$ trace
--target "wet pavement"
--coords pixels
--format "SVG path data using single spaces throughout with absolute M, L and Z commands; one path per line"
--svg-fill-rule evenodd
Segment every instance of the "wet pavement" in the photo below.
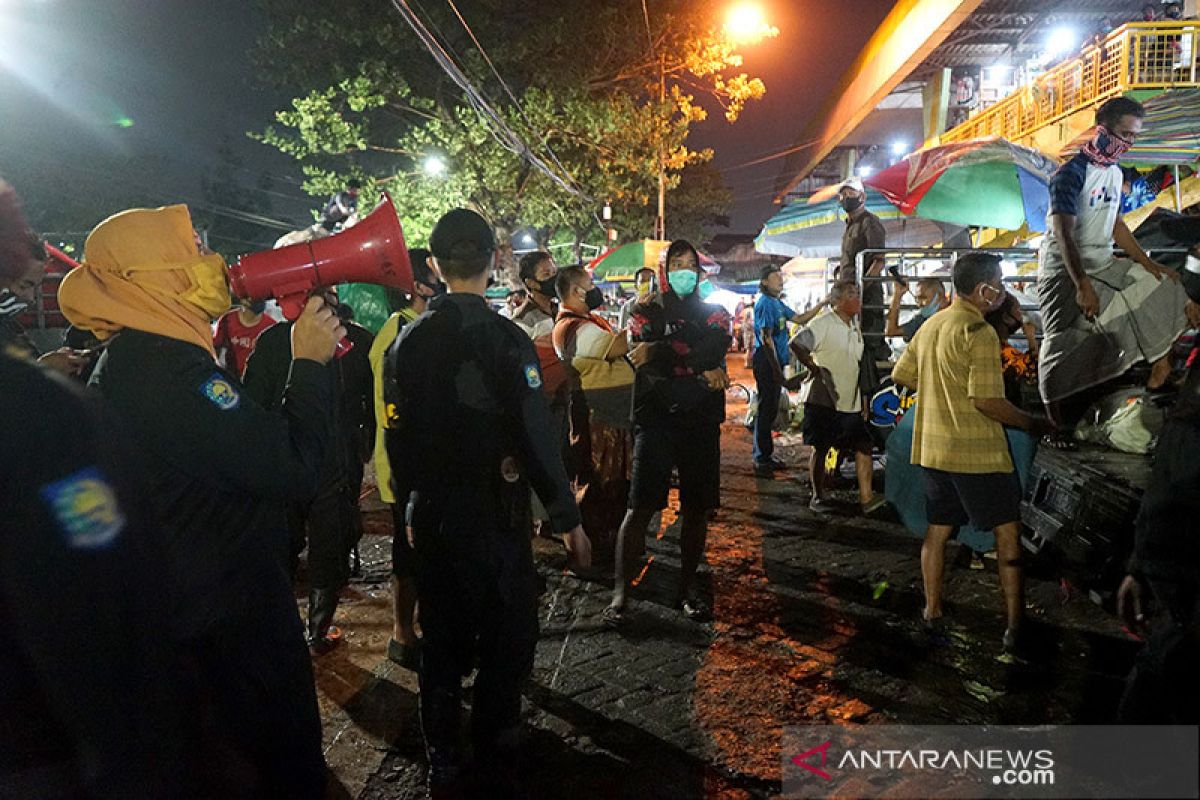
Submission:
M 972 570 L 968 551 L 952 544 L 946 570 L 948 639 L 931 643 L 916 624 L 922 603 L 918 539 L 893 522 L 859 517 L 852 492 L 837 492 L 845 508 L 824 518 L 808 510 L 808 482 L 800 469 L 767 479 L 755 477 L 750 465 L 750 434 L 736 421 L 746 409 L 732 403 L 723 435 L 723 506 L 711 524 L 703 582 L 711 597 L 715 623 L 691 623 L 672 608 L 678 577 L 678 525 L 668 509 L 661 530 L 647 545 L 648 566 L 634 591 L 628 624 L 618 632 L 599 625 L 611 584 L 565 575 L 561 546 L 540 538 L 535 545 L 547 589 L 541 599 L 541 636 L 525 705 L 527 790 L 536 798 L 758 798 L 778 793 L 782 726 L 822 723 L 1053 723 L 1110 721 L 1136 647 L 1113 618 L 1081 595 L 1066 595 L 1054 575 L 1030 575 L 1027 590 L 1034 662 L 1012 663 L 1001 657 L 1002 607 L 993 559 Z M 325 729 L 326 750 L 340 798 L 422 798 L 424 777 L 415 676 L 384 657 L 391 624 L 387 579 L 391 515 L 372 509 L 362 545 L 363 567 L 335 621 L 344 631 L 341 647 L 314 661 Z M 806 456 L 795 437 L 782 436 L 778 455 L 798 466 Z

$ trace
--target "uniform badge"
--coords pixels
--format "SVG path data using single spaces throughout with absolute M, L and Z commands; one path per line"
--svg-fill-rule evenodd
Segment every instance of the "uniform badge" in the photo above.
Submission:
M 221 410 L 226 411 L 236 409 L 240 403 L 240 396 L 235 388 L 226 378 L 219 374 L 215 374 L 201 386 L 201 391 L 204 396 Z
M 530 364 L 525 366 L 524 370 L 525 380 L 530 388 L 536 390 L 541 388 L 542 384 L 542 378 L 539 370 L 537 364 Z
M 118 536 L 126 521 L 120 509 L 114 492 L 97 468 L 89 467 L 59 481 L 43 486 L 39 494 L 49 506 L 69 546 L 78 549 L 95 549 L 107 546 Z

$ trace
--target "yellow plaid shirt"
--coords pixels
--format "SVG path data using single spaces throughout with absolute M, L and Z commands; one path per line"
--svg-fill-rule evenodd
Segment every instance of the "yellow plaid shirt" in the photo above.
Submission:
M 972 399 L 1005 398 L 998 336 L 976 307 L 957 298 L 948 309 L 934 315 L 921 326 L 893 370 L 894 381 L 917 388 L 917 403 L 911 413 L 916 413 L 911 461 L 924 467 L 958 473 L 981 473 L 1012 472 L 1014 468 L 1002 425 L 985 416 L 974 407 Z

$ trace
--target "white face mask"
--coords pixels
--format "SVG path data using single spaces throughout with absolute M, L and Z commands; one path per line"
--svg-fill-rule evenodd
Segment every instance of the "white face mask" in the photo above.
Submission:
M 1185 264 L 1185 270 L 1194 274 L 1200 274 L 1200 258 L 1193 255 L 1189 255 Z

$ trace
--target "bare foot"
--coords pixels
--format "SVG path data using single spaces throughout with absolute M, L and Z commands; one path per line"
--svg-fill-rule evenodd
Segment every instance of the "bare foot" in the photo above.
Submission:
M 1150 375 L 1146 385 L 1149 390 L 1157 389 L 1164 385 L 1171 373 L 1171 366 L 1169 356 L 1163 357 L 1152 366 Z

